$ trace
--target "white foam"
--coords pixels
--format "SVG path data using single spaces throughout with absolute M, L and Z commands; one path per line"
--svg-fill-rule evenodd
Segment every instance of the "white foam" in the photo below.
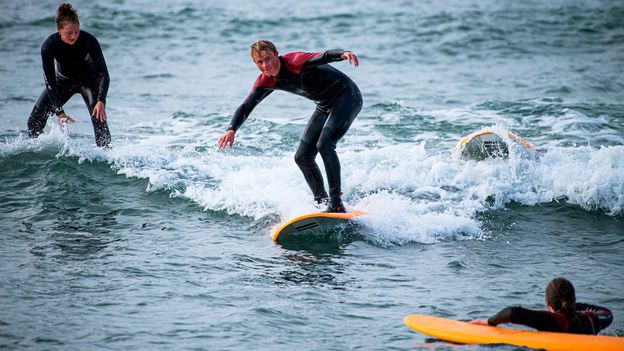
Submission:
M 425 142 L 375 146 L 365 135 L 355 132 L 355 136 L 339 146 L 342 169 L 344 199 L 349 207 L 366 211 L 370 214 L 362 219 L 366 239 L 380 245 L 395 245 L 410 242 L 429 243 L 444 240 L 476 239 L 485 237 L 476 216 L 483 211 L 503 208 L 512 201 L 529 206 L 554 201 L 566 201 L 587 210 L 600 210 L 612 215 L 621 215 L 624 203 L 624 146 L 610 146 L 597 149 L 588 146 L 576 147 L 554 147 L 542 153 L 540 159 L 522 157 L 512 147 L 509 158 L 488 160 L 480 162 L 458 160 L 451 157 L 450 151 L 427 150 Z M 209 131 L 197 120 L 190 118 L 176 118 L 130 126 L 119 132 L 111 150 L 94 147 L 91 135 L 66 135 L 57 127 L 35 140 L 20 138 L 0 144 L 0 154 L 4 155 L 38 148 L 59 150 L 58 156 L 78 157 L 79 162 L 96 159 L 107 162 L 120 174 L 150 180 L 146 191 L 163 190 L 177 197 L 187 198 L 207 210 L 252 217 L 256 220 L 277 215 L 284 219 L 315 210 L 310 191 L 293 159 L 295 146 L 282 151 L 270 146 L 280 141 L 272 140 L 268 150 L 261 133 L 247 139 L 238 139 L 234 149 L 216 152 L 214 145 L 220 131 Z M 489 127 L 506 136 L 503 126 Z
M 358 220 L 366 226 L 362 233 L 370 241 L 383 246 L 399 245 L 411 242 L 430 243 L 442 240 L 457 240 L 480 237 L 482 233 L 477 222 L 469 217 L 456 214 L 451 210 L 442 210 L 428 204 L 408 198 L 404 196 L 384 191 L 368 195 L 355 205 L 365 210 L 367 215 Z
M 534 182 L 540 185 L 534 193 L 532 199 L 535 203 L 550 201 L 556 199 L 564 199 L 587 210 L 603 210 L 612 215 L 622 214 L 624 206 L 624 146 L 613 146 L 596 149 L 586 146 L 574 148 L 554 148 L 545 155 L 534 171 Z

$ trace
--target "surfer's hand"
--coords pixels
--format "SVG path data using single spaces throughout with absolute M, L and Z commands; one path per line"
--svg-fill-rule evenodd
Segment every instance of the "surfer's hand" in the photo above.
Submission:
M 95 106 L 93 110 L 92 116 L 95 117 L 102 122 L 105 122 L 107 118 L 105 110 L 105 106 L 103 102 L 102 101 L 98 101 Z
M 349 61 L 350 64 L 356 67 L 360 66 L 359 65 L 359 62 L 357 56 L 353 53 L 350 51 L 345 51 L 341 56 L 342 59 L 345 60 Z
M 228 143 L 231 149 L 235 138 L 235 133 L 237 133 L 233 130 L 228 130 L 218 139 L 217 144 L 218 149 L 225 149 Z
M 57 116 L 58 122 L 59 124 L 64 125 L 65 123 L 74 122 L 76 121 L 65 113 L 61 113 L 61 114 Z
M 487 320 L 473 320 L 468 322 L 470 324 L 479 325 L 483 325 L 487 326 L 489 325 Z
M 359 62 L 356 55 L 350 51 L 344 51 L 340 57 L 344 60 L 349 61 L 349 63 L 356 67 L 360 65 L 360 60 Z

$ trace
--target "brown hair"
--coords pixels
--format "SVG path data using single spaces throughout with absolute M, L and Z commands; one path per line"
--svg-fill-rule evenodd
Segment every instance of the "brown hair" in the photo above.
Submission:
M 267 40 L 259 40 L 251 45 L 250 48 L 250 53 L 253 58 L 254 55 L 258 55 L 263 51 L 268 50 L 272 52 L 277 54 L 278 53 L 276 48 L 274 44 L 271 42 Z
M 555 312 L 562 313 L 571 317 L 575 317 L 575 306 L 576 300 L 574 287 L 570 281 L 562 277 L 557 277 L 550 281 L 546 288 L 546 302 Z
M 57 29 L 62 29 L 68 22 L 74 23 L 79 25 L 79 21 L 78 16 L 72 5 L 68 3 L 63 3 L 57 8 L 56 21 Z

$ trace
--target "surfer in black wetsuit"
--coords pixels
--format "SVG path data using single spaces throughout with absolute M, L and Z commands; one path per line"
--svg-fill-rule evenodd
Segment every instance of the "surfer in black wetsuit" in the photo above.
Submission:
M 471 321 L 472 324 L 490 325 L 494 326 L 504 323 L 513 323 L 525 325 L 540 331 L 559 332 L 581 334 L 591 334 L 596 335 L 601 330 L 609 326 L 613 319 L 612 312 L 607 308 L 586 304 L 576 303 L 575 292 L 573 285 L 567 279 L 559 277 L 552 280 L 546 288 L 546 304 L 548 311 L 539 311 L 527 309 L 517 306 L 509 306 L 487 320 L 479 320 Z
M 347 76 L 327 63 L 347 60 L 356 67 L 360 64 L 356 55 L 349 51 L 336 49 L 318 53 L 292 52 L 280 56 L 272 42 L 261 40 L 251 45 L 251 56 L 261 73 L 256 80 L 250 93 L 235 112 L 226 132 L 219 138 L 217 144 L 219 149 L 225 148 L 228 144 L 232 147 L 236 132 L 247 118 L 258 103 L 275 90 L 284 90 L 315 101 L 316 107 L 306 126 L 294 159 L 302 171 L 317 203 L 328 203 L 327 212 L 346 212 L 341 199 L 340 163 L 336 151 L 336 144 L 345 134 L 362 107 L 362 97 L 357 85 Z M 329 186 L 329 198 L 325 189 L 321 172 L 314 159 L 319 152 L 324 162 Z
M 72 118 L 65 113 L 63 106 L 76 92 L 81 94 L 91 116 L 91 120 L 94 130 L 97 146 L 109 146 L 111 139 L 110 133 L 106 122 L 107 116 L 105 110 L 106 97 L 109 85 L 109 76 L 101 48 L 97 39 L 87 32 L 80 30 L 78 15 L 70 4 L 64 3 L 58 7 L 56 18 L 57 33 L 50 35 L 41 47 L 41 52 L 45 83 L 46 87 L 38 99 L 28 120 L 29 136 L 34 138 L 41 134 L 51 113 L 55 113 L 59 123 L 74 122 Z M 56 70 L 54 64 L 55 59 L 57 63 Z

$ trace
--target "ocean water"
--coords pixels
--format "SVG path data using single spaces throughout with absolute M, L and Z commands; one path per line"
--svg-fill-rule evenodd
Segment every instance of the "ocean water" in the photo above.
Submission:
M 543 309 L 544 287 L 553 276 L 567 276 L 576 286 L 578 300 L 611 308 L 616 318 L 603 334 L 624 336 L 624 5 L 619 1 L 391 1 L 365 3 L 353 1 L 149 1 L 75 2 L 82 28 L 99 38 L 112 79 L 106 106 L 114 147 L 98 149 L 82 99 L 76 95 L 64 108 L 77 122 L 62 130 L 50 118 L 45 134 L 33 141 L 27 137 L 26 120 L 43 87 L 39 45 L 55 30 L 54 15 L 58 3 L 47 0 L 5 3 L 0 21 L 0 348 L 14 350 L 319 350 L 518 350 L 510 346 L 457 346 L 430 339 L 402 325 L 404 315 L 419 313 L 463 320 L 487 318 L 509 304 Z M 331 64 L 351 76 L 365 97 L 363 110 L 338 146 L 346 205 L 369 213 L 353 227 L 340 228 L 312 241 L 286 246 L 273 243 L 268 233 L 287 218 L 315 210 L 309 190 L 292 158 L 314 104 L 299 97 L 277 91 L 260 104 L 239 131 L 234 149 L 216 152 L 216 142 L 259 73 L 248 56 L 248 44 L 262 38 L 274 41 L 281 53 L 346 48 L 359 55 L 361 67 L 355 68 L 343 62 Z M 540 156 L 527 156 L 520 147 L 511 147 L 509 158 L 478 162 L 453 158 L 451 151 L 460 138 L 480 129 L 511 132 L 533 143 Z

